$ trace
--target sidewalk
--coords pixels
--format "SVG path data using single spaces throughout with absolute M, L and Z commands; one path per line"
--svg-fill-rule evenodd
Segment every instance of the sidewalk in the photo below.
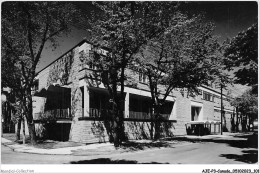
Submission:
M 250 135 L 250 133 L 247 134 L 243 133 L 237 133 L 223 132 L 223 135 L 218 134 L 214 135 L 206 135 L 202 136 L 188 135 L 182 136 L 185 137 L 188 139 L 193 140 L 247 140 L 247 138 L 242 138 L 238 136 L 241 136 Z
M 169 147 L 174 147 L 186 145 L 190 145 L 198 141 L 219 140 L 223 141 L 242 140 L 246 140 L 248 139 L 239 137 L 239 135 L 246 135 L 239 133 L 223 133 L 223 135 L 217 135 L 195 136 L 186 135 L 182 136 L 177 136 L 172 138 L 154 142 L 150 140 L 138 140 L 132 141 L 128 146 L 121 148 L 116 149 L 112 143 L 90 144 L 73 147 L 68 147 L 52 149 L 46 149 L 38 148 L 28 145 L 18 144 L 2 137 L 1 142 L 3 145 L 7 146 L 12 149 L 16 152 L 31 153 L 37 154 L 52 155 L 87 155 L 85 156 L 94 155 L 103 155 L 119 153 L 123 153 L 137 151 Z
M 94 144 L 79 146 L 74 147 L 70 147 L 51 149 L 45 149 L 37 148 L 32 146 L 20 144 L 18 144 L 4 138 L 2 138 L 1 141 L 2 144 L 12 149 L 12 150 L 16 152 L 31 153 L 37 154 L 52 155 L 70 155 L 74 153 L 75 151 L 84 150 L 99 150 L 103 149 L 110 150 L 115 150 L 114 146 L 110 143 Z

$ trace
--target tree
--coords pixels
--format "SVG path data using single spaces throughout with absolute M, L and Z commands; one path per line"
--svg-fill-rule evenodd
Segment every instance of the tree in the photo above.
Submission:
M 152 120 L 155 120 L 155 132 L 154 139 L 158 139 L 160 135 L 160 126 L 158 121 L 162 118 L 160 114 L 167 98 L 173 89 L 181 88 L 179 89 L 187 88 L 189 96 L 190 95 L 198 94 L 198 87 L 202 85 L 208 85 L 208 82 L 216 80 L 221 74 L 221 66 L 222 58 L 221 47 L 213 33 L 214 27 L 212 23 L 207 23 L 203 22 L 203 18 L 199 16 L 190 18 L 182 14 L 177 14 L 171 19 L 169 28 L 159 37 L 152 39 L 143 48 L 137 59 L 139 62 L 138 69 L 148 76 L 149 82 L 149 86 L 151 93 L 152 106 L 154 113 Z
M 14 112 L 12 120 L 16 120 L 15 121 L 17 124 L 16 137 L 16 141 L 19 141 L 20 140 L 20 136 L 21 126 L 23 126 L 23 133 L 22 131 L 23 138 L 23 144 L 25 144 L 26 137 L 25 134 L 25 120 L 22 108 L 19 102 L 15 103 L 12 103 L 12 105 Z
M 235 98 L 230 104 L 238 108 L 238 112 L 240 112 L 242 116 L 241 120 L 242 128 L 243 131 L 247 130 L 250 131 L 250 124 L 251 126 L 256 118 L 257 120 L 258 112 L 258 99 L 257 95 L 252 92 L 252 89 L 248 89 L 250 90 L 245 91 L 242 95 Z M 249 122 L 246 121 L 249 120 Z M 248 126 L 247 128 L 245 127 Z
M 258 23 L 254 24 L 249 28 L 245 31 L 238 33 L 238 35 L 231 40 L 227 42 L 227 44 L 224 55 L 226 59 L 225 63 L 228 70 L 234 70 L 235 78 L 235 82 L 244 85 L 250 85 L 248 86 L 257 85 L 258 83 Z
M 92 58 L 90 57 L 89 62 L 93 63 L 97 68 L 97 72 L 101 74 L 101 80 L 107 90 L 108 89 L 111 100 L 113 113 L 112 116 L 112 123 L 114 144 L 117 148 L 124 139 L 123 110 L 124 96 L 125 70 L 132 62 L 134 55 L 138 52 L 142 45 L 146 44 L 149 39 L 154 38 L 161 34 L 165 29 L 168 24 L 168 20 L 173 12 L 175 13 L 178 3 L 174 2 L 100 2 L 95 4 L 100 11 L 98 18 L 94 18 L 91 22 L 91 27 L 90 31 L 94 45 L 97 49 L 106 47 L 108 51 L 106 55 L 95 54 Z M 120 92 L 117 92 L 118 88 Z
M 36 137 L 32 109 L 32 95 L 31 91 L 36 73 L 36 67 L 40 61 L 42 52 L 47 42 L 51 42 L 53 47 L 57 46 L 57 38 L 63 33 L 67 33 L 69 30 L 69 24 L 76 23 L 80 16 L 74 6 L 69 3 L 57 2 L 4 2 L 2 5 L 2 69 L 2 86 L 7 86 L 13 89 L 16 93 L 17 98 L 21 102 L 21 106 L 26 118 L 32 145 L 36 143 Z

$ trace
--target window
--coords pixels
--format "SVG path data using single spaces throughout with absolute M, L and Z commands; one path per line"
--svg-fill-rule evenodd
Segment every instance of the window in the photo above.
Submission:
M 191 121 L 198 121 L 199 119 L 201 108 L 202 107 L 198 107 L 192 106 L 191 109 Z
M 209 93 L 204 91 L 203 94 L 203 99 L 209 101 L 213 101 L 214 103 L 214 98 L 212 94 Z
M 139 82 L 143 83 L 147 83 L 147 77 L 144 73 L 140 72 L 139 75 Z

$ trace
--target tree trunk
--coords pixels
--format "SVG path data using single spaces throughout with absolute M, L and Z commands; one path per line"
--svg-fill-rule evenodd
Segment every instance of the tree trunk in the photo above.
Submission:
M 236 109 L 236 132 L 240 131 L 239 130 L 239 126 L 238 115 L 239 117 L 238 110 L 238 106 Z
M 160 120 L 159 118 L 160 114 L 160 110 L 158 102 L 155 106 L 154 111 L 155 109 L 155 113 L 154 126 L 155 130 L 154 135 L 154 140 L 158 140 L 160 137 Z
M 21 118 L 18 119 L 16 134 L 16 141 L 19 141 L 20 139 L 21 123 Z
M 252 129 L 251 130 L 252 120 L 252 115 L 250 114 L 248 114 L 248 129 L 249 133 Z M 253 126 L 252 125 L 252 127 L 253 127 Z
M 31 123 L 27 121 L 28 127 L 30 138 L 31 144 L 34 145 L 36 144 L 36 136 L 34 123 Z
M 121 145 L 124 135 L 123 116 L 123 108 L 122 106 L 124 105 L 123 98 L 124 94 L 122 90 L 124 90 L 121 85 L 121 91 L 119 95 L 117 92 L 117 79 L 118 73 L 115 67 L 113 67 L 112 68 L 110 74 L 110 78 L 112 83 L 112 87 L 110 91 L 110 95 L 112 99 L 113 104 L 112 102 L 113 117 L 112 115 L 113 121 L 113 131 L 114 145 L 115 147 L 119 147 Z M 125 82 L 122 79 L 124 78 L 121 78 L 121 83 Z M 114 66 L 114 62 L 113 61 L 113 66 Z
M 33 118 L 33 114 L 32 107 L 33 109 L 32 102 L 31 89 L 28 89 L 27 92 L 27 98 L 25 106 L 27 110 L 27 112 L 25 112 L 26 116 L 26 118 L 28 126 L 29 133 L 31 144 L 35 145 L 36 143 L 36 135 L 34 123 Z
M 124 127 L 124 117 L 123 110 L 120 110 L 119 113 L 119 121 L 118 126 L 119 124 L 119 131 L 118 129 L 119 133 L 119 141 L 120 143 L 119 144 L 121 145 L 123 141 L 127 140 L 126 139 Z
M 246 129 L 247 123 L 247 116 L 243 116 L 241 119 L 242 123 L 242 131 L 245 132 L 247 131 L 247 127 Z
M 150 134 L 150 138 L 153 139 L 154 123 L 154 116 L 155 118 L 154 113 L 154 107 L 152 107 L 151 118 L 150 117 L 151 121 L 151 125 Z
M 115 147 L 119 147 L 120 146 L 119 131 L 119 126 L 120 128 L 119 122 L 119 118 L 120 120 L 117 107 L 115 103 L 113 103 L 113 133 L 114 145 Z
M 23 131 L 23 144 L 27 143 L 25 141 L 26 138 L 25 135 L 25 121 L 24 117 L 22 121 Z
M 125 139 L 124 129 L 123 110 L 123 109 L 121 105 L 124 102 L 119 102 L 122 100 L 119 100 L 115 99 L 115 103 L 113 104 L 114 124 L 114 137 L 113 135 L 114 139 L 114 145 L 115 147 L 119 147 Z

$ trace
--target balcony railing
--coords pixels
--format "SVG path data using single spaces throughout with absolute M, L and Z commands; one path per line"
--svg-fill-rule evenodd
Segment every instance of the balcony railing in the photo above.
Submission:
M 34 116 L 34 120 L 50 120 L 65 119 L 69 119 L 71 118 L 70 109 L 57 109 L 53 110 L 49 110 L 44 112 L 39 113 L 35 113 Z
M 89 117 L 98 118 L 102 117 L 104 118 L 108 118 L 112 116 L 112 112 L 113 112 L 112 110 L 108 110 L 102 109 L 101 110 L 94 108 L 90 108 L 89 111 Z M 124 115 L 124 110 L 123 113 Z
M 90 110 L 89 115 L 91 117 L 93 117 L 97 118 L 101 117 L 101 111 L 99 110 L 94 108 L 90 108 L 89 112 Z
M 150 113 L 141 112 L 129 111 L 129 118 L 136 119 L 150 119 L 151 117 Z
M 112 115 L 112 110 L 108 110 L 102 109 L 101 110 L 94 108 L 90 108 L 89 111 L 89 117 L 96 118 L 101 118 L 99 117 L 106 118 L 110 118 Z M 151 115 L 150 113 L 142 112 L 129 111 L 129 118 L 134 119 L 138 119 L 143 120 L 143 119 L 147 120 L 151 119 Z M 169 120 L 170 114 L 160 114 L 161 119 L 168 120 Z M 125 116 L 124 112 L 123 110 L 123 113 Z
M 129 111 L 129 118 L 136 119 L 151 119 L 151 115 L 150 113 L 142 112 Z M 160 118 L 165 120 L 169 120 L 170 114 L 160 114 Z

